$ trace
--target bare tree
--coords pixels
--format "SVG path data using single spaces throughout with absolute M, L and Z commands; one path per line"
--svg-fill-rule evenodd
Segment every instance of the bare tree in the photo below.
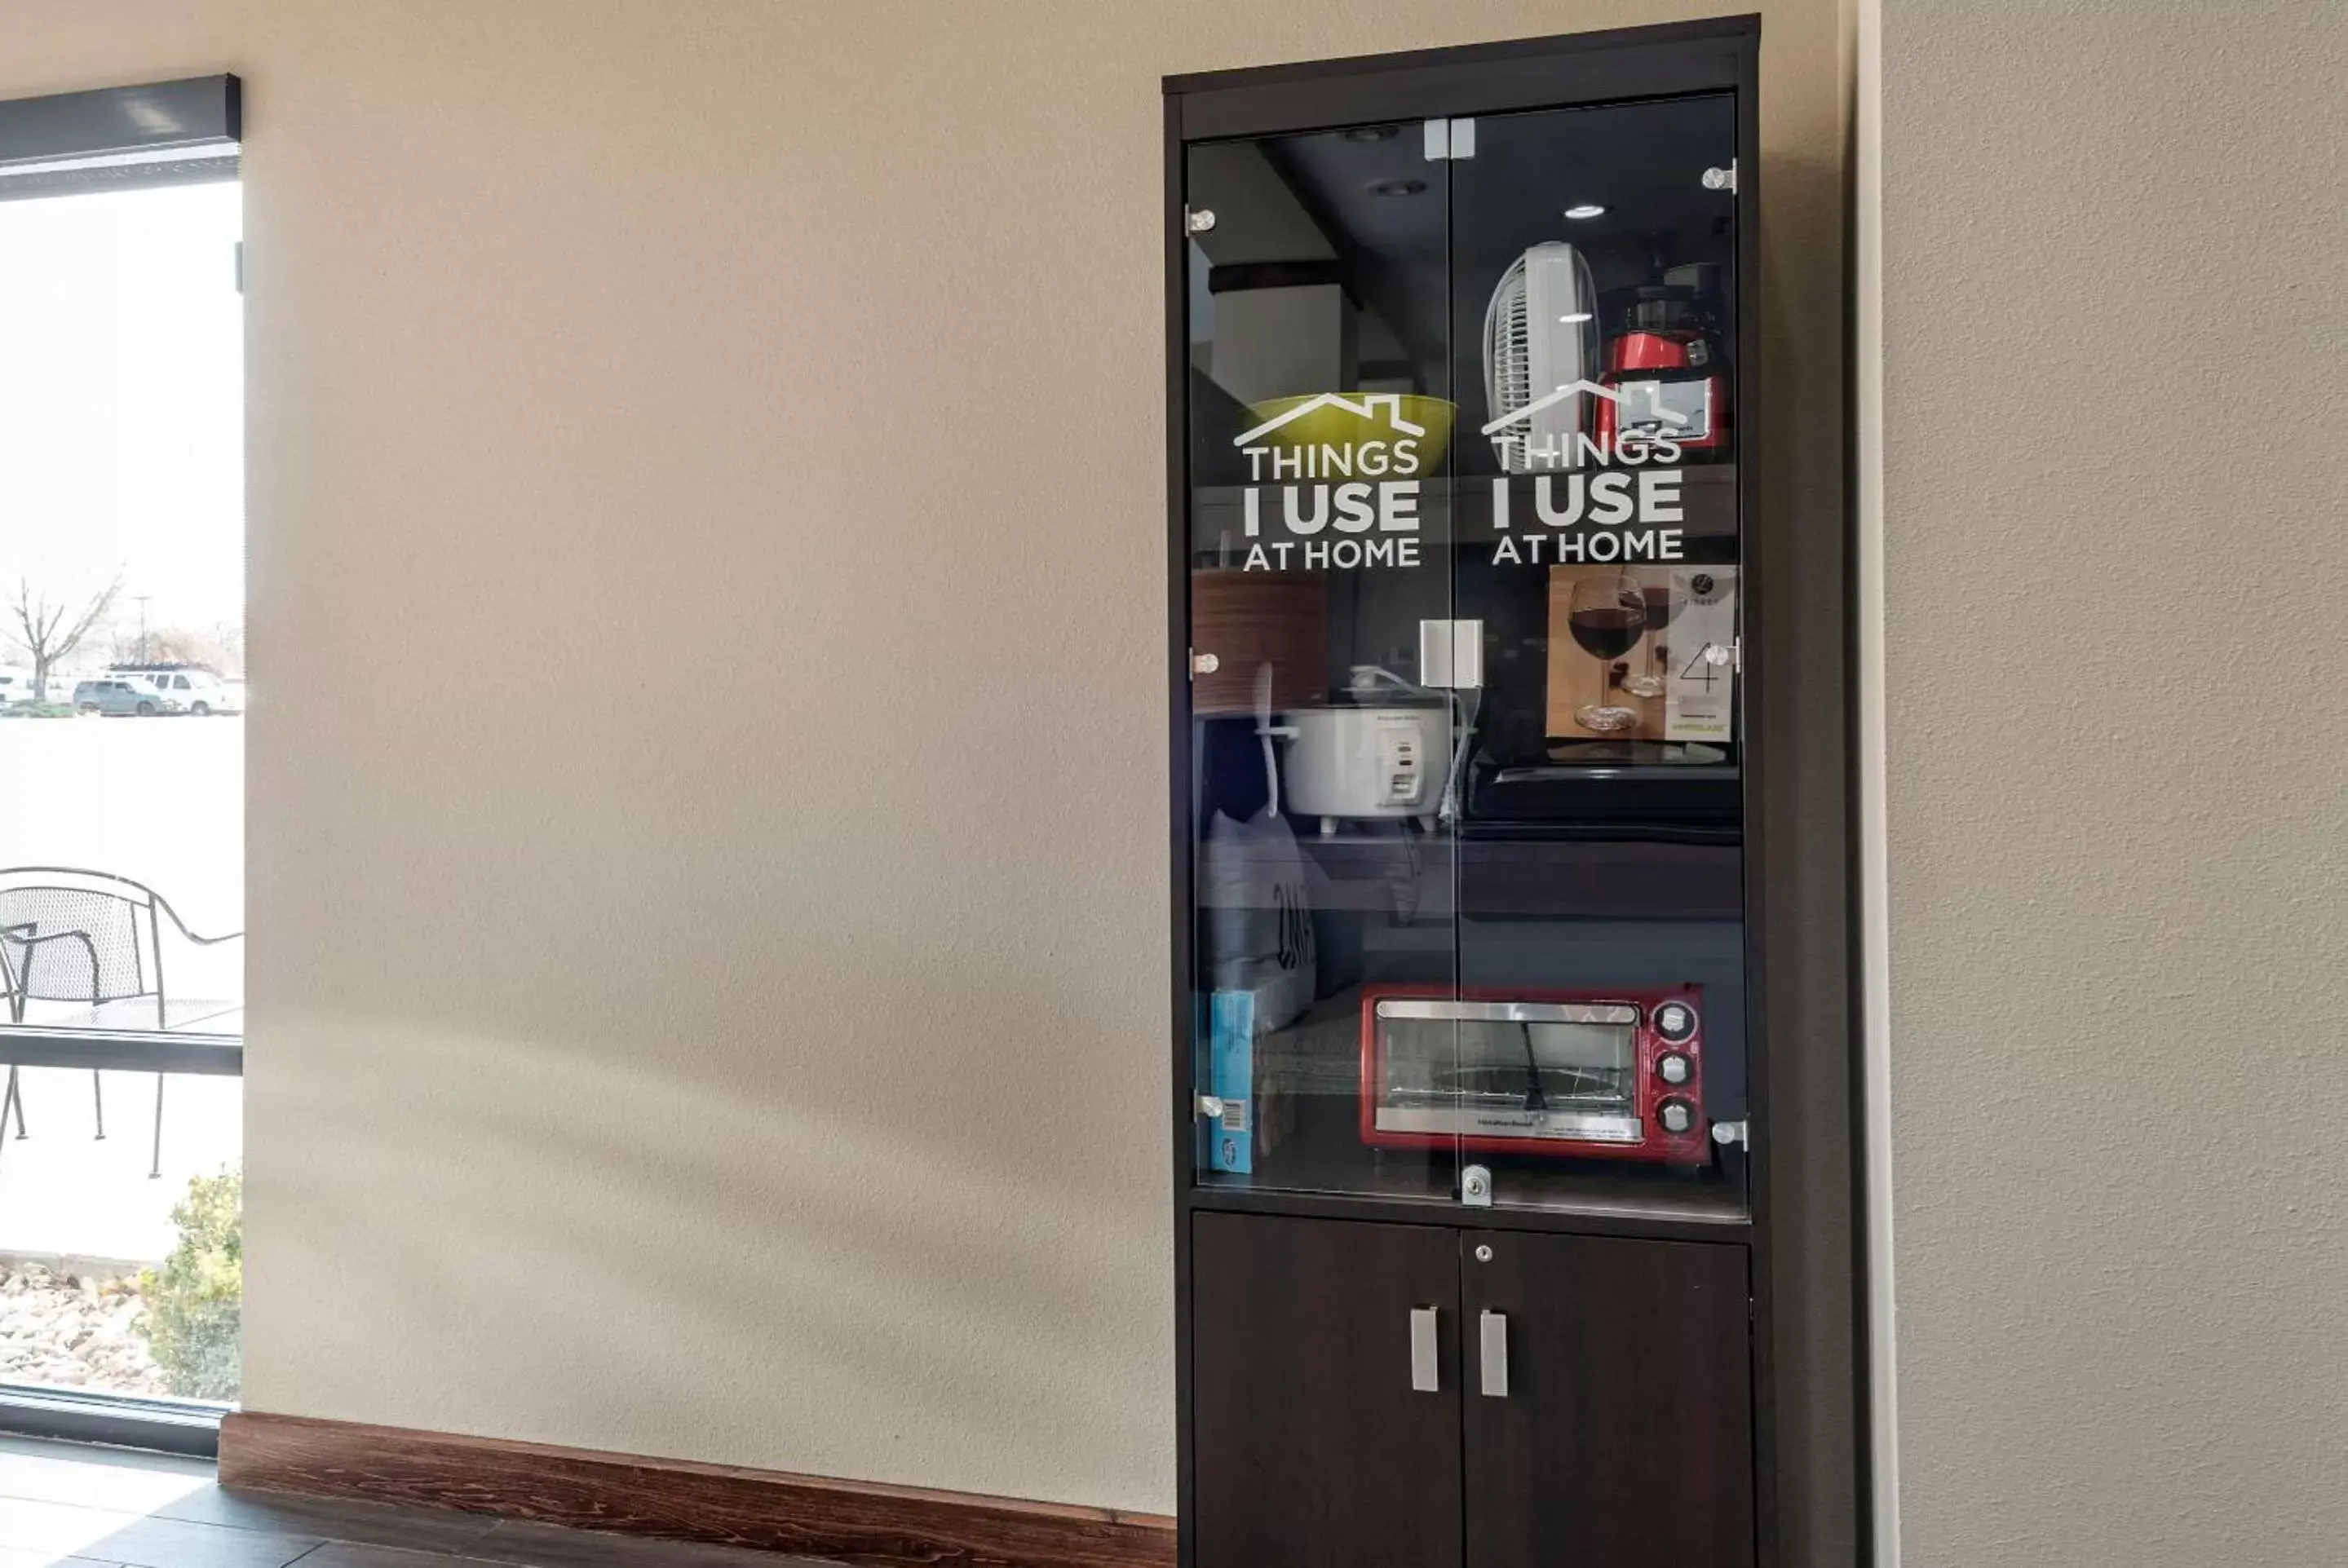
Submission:
M 123 584 L 123 573 L 118 569 L 113 579 L 77 614 L 71 613 L 71 600 L 52 600 L 45 589 L 36 593 L 21 577 L 9 608 L 8 639 L 22 647 L 33 662 L 35 702 L 46 702 L 48 672 L 57 662 L 70 655 L 111 609 Z
M 226 678 L 242 679 L 245 672 L 245 630 L 242 618 L 233 620 L 221 620 L 214 622 L 209 635 L 209 645 L 214 651 L 213 662 L 219 674 Z
M 142 663 L 197 665 L 226 678 L 241 673 L 241 628 L 232 621 L 219 621 L 207 628 L 167 626 L 150 629 L 143 647 L 138 630 L 117 629 L 108 641 L 114 665 L 133 668 Z

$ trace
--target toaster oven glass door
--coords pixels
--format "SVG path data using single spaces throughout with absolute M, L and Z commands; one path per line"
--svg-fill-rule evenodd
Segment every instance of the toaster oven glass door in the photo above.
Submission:
M 1470 1142 L 1554 1147 L 1557 1151 L 1636 1145 L 1643 1137 L 1637 1091 L 1639 1009 L 1635 1006 L 1522 1001 L 1439 1001 L 1387 998 L 1373 1004 L 1373 1029 L 1379 1071 L 1374 1125 L 1384 1133 L 1440 1134 Z

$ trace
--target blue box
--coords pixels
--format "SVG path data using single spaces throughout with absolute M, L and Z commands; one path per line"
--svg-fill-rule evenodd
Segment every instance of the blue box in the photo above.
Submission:
M 1209 1010 L 1209 1081 L 1207 1091 L 1223 1103 L 1222 1116 L 1208 1127 L 1210 1168 L 1221 1173 L 1252 1173 L 1252 1114 L 1251 1093 L 1254 996 L 1251 991 L 1215 991 Z

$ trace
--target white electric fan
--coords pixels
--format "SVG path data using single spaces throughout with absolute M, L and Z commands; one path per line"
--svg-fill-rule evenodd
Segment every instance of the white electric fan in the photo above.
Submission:
M 1596 292 L 1589 262 L 1573 246 L 1559 241 L 1534 245 L 1510 265 L 1493 292 L 1484 323 L 1484 364 L 1488 409 L 1497 427 L 1487 425 L 1504 472 L 1518 473 L 1577 466 L 1572 439 L 1588 426 L 1587 396 L 1577 392 L 1556 397 L 1560 390 L 1597 377 L 1600 371 Z

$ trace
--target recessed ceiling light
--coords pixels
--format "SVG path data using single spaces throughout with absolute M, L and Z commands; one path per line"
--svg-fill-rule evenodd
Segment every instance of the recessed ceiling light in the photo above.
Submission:
M 1593 319 L 1591 313 L 1576 313 L 1561 315 L 1559 319 L 1561 323 L 1570 324 L 1583 323 Z
M 1566 209 L 1562 216 L 1570 220 L 1587 220 L 1603 215 L 1608 210 L 1604 205 L 1592 203 L 1581 203 Z
M 1419 194 L 1426 189 L 1425 181 L 1414 179 L 1375 180 L 1368 188 L 1372 193 L 1385 197 L 1400 197 Z

